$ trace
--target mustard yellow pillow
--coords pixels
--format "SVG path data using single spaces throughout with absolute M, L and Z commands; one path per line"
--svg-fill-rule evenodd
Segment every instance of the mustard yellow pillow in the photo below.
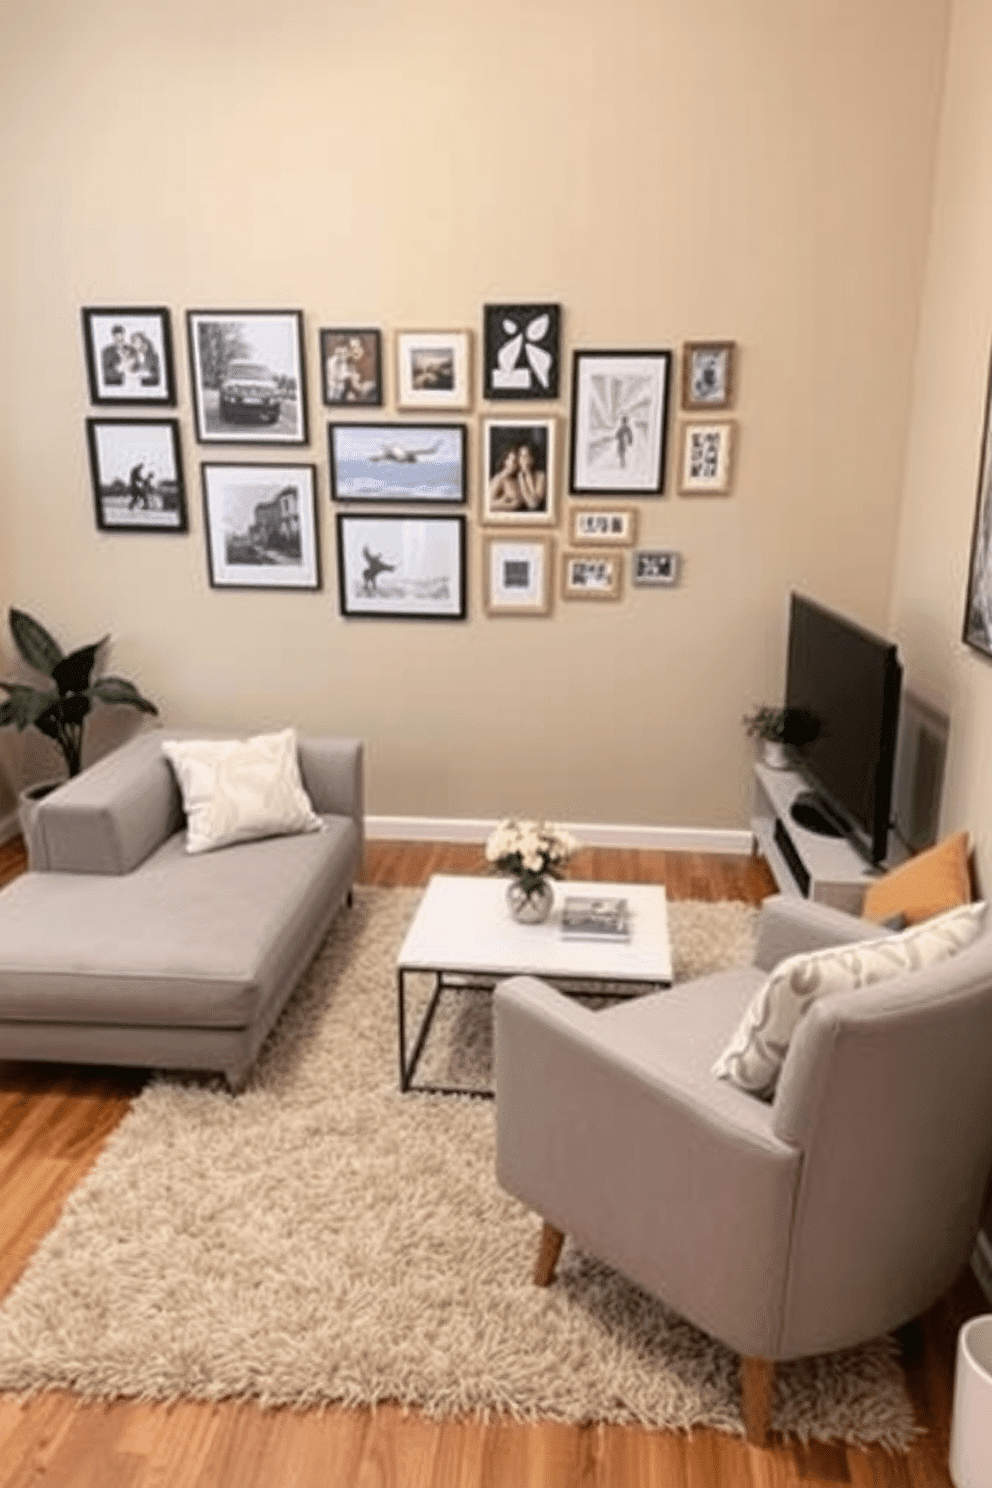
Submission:
M 870 885 L 864 897 L 862 917 L 879 923 L 894 915 L 903 915 L 907 923 L 912 925 L 971 901 L 968 833 L 961 830 L 886 874 Z

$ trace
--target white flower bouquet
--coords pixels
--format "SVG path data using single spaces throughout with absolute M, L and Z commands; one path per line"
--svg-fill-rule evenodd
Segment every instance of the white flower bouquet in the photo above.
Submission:
M 485 850 L 486 859 L 496 871 L 516 878 L 528 894 L 547 877 L 562 878 L 568 861 L 578 848 L 578 842 L 567 832 L 551 823 L 511 818 L 500 822 L 488 840 Z

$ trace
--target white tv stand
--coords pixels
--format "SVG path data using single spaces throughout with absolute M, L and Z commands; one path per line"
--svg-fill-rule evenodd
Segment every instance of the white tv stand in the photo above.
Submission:
M 791 816 L 791 808 L 797 797 L 808 788 L 798 773 L 757 763 L 754 767 L 755 786 L 751 826 L 756 851 L 760 851 L 770 868 L 780 891 L 798 895 L 856 914 L 860 913 L 864 891 L 879 872 L 868 864 L 845 838 L 824 836 L 800 826 Z

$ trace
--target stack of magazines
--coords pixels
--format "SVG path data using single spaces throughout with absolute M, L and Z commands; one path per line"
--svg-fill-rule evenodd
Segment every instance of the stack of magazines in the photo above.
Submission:
M 563 903 L 561 928 L 563 937 L 574 939 L 627 940 L 630 936 L 630 920 L 628 902 L 624 897 L 567 896 Z

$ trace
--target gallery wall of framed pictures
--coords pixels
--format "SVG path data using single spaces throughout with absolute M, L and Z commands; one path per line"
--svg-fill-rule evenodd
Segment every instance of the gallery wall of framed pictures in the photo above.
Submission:
M 565 391 L 564 307 L 547 301 L 509 301 L 482 305 L 478 327 L 410 329 L 352 322 L 315 328 L 317 374 L 314 383 L 326 413 L 326 499 L 317 462 L 277 463 L 259 447 L 310 446 L 306 326 L 302 309 L 185 310 L 192 438 L 205 449 L 200 469 L 205 570 L 210 589 L 321 590 L 321 511 L 332 510 L 339 615 L 351 618 L 465 620 L 469 615 L 469 557 L 477 551 L 481 616 L 549 617 L 556 601 L 619 600 L 630 590 L 673 588 L 683 580 L 683 554 L 670 548 L 638 547 L 648 510 L 671 489 L 680 497 L 731 494 L 739 469 L 738 348 L 732 340 L 686 340 L 680 348 L 571 348 L 571 386 Z M 83 307 L 83 363 L 93 414 L 85 420 L 96 527 L 102 533 L 190 533 L 171 311 L 166 305 Z M 210 445 L 245 446 L 221 462 L 206 456 Z

